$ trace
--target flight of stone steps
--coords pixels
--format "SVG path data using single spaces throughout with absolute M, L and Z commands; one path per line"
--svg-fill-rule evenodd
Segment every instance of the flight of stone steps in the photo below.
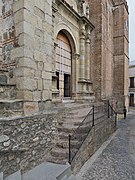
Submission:
M 47 163 L 42 163 L 31 170 L 23 174 L 22 175 L 21 171 L 18 171 L 14 173 L 9 176 L 4 178 L 3 175 L 3 173 L 0 173 L 0 180 L 76 180 L 75 176 L 72 174 L 71 167 L 69 164 L 63 165 L 59 164 Z
M 9 72 L 5 70 L 0 70 L 0 119 L 1 117 L 16 116 L 21 116 L 23 112 L 23 105 L 21 100 L 17 99 L 16 98 L 16 85 L 12 83 L 13 84 L 9 83 Z
M 89 132 L 92 127 L 92 117 L 93 119 L 92 110 L 92 106 L 91 106 L 87 104 L 79 105 L 74 104 L 76 105 L 74 107 L 69 105 L 70 110 L 68 114 L 64 115 L 63 116 L 58 122 L 58 132 L 59 138 L 57 144 L 56 142 L 56 147 L 55 147 L 52 149 L 50 159 L 49 157 L 48 161 L 57 163 L 61 163 L 66 164 L 64 163 L 68 162 L 69 154 L 69 135 L 71 135 L 71 145 L 72 155 L 71 159 L 74 157 L 83 142 L 87 136 Z M 95 118 L 95 124 L 101 121 L 106 118 L 103 112 L 95 110 L 94 114 Z M 82 123 L 82 122 L 87 115 L 87 119 Z M 89 116 L 88 114 L 89 112 Z

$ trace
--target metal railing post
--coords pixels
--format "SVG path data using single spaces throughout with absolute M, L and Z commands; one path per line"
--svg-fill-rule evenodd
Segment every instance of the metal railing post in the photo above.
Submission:
M 95 124 L 94 123 L 95 116 L 94 118 L 94 104 L 93 107 L 93 115 L 92 124 L 92 128 Z
M 109 100 L 108 102 L 108 118 L 110 118 L 110 113 L 109 110 L 110 112 L 109 107 L 110 109 L 109 104 Z
M 71 163 L 71 135 L 69 133 L 69 161 L 68 161 L 70 165 Z
M 115 113 L 115 129 L 117 125 L 117 113 Z

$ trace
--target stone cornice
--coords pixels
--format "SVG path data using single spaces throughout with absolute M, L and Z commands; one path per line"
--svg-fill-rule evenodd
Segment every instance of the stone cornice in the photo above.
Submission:
M 73 15 L 79 22 L 83 22 L 82 21 L 90 26 L 91 30 L 92 31 L 95 27 L 94 26 L 86 16 L 79 16 L 81 15 L 77 13 L 72 7 L 73 6 L 71 6 L 64 0 L 54 0 L 57 2 L 53 3 L 53 9 L 55 7 L 54 11 L 55 10 L 56 12 L 56 6 L 60 6 L 60 5 L 64 7 L 68 12 L 69 10 L 69 13 Z

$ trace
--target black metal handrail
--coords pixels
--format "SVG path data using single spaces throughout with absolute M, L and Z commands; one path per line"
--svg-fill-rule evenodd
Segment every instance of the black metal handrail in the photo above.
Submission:
M 80 128 L 85 125 L 85 121 L 87 125 L 88 124 L 91 122 L 92 122 L 91 126 L 88 126 L 89 130 L 88 128 L 87 136 L 88 135 L 91 129 L 94 125 L 94 115 L 93 116 L 94 112 L 94 105 L 89 112 L 85 117 L 81 123 L 79 125 L 77 129 L 73 131 L 72 136 L 70 133 L 69 138 L 69 162 L 71 165 L 71 162 L 76 154 L 77 152 L 72 156 L 71 151 L 71 142 L 72 138 L 76 139 L 76 135 L 78 134 Z M 84 137 L 81 142 L 78 148 L 78 150 L 84 141 L 86 137 Z M 87 121 L 87 117 L 88 119 L 91 115 L 93 118 L 91 120 L 89 119 L 91 121 Z
M 96 111 L 100 112 L 100 111 L 105 115 L 107 116 L 108 113 L 108 118 L 113 117 L 114 117 L 115 114 L 115 128 L 116 126 L 117 114 L 113 108 L 110 104 L 108 100 L 108 107 L 106 103 L 106 105 L 99 106 L 97 107 L 93 106 L 89 112 L 85 117 L 76 130 L 73 131 L 72 136 L 70 133 L 69 138 L 69 161 L 70 165 L 71 163 L 78 151 L 77 152 L 71 153 L 71 141 L 73 137 L 75 140 L 79 132 L 81 132 L 81 127 L 89 128 L 87 130 L 87 134 L 82 138 L 78 147 L 78 150 L 79 150 L 81 146 L 92 129 L 95 125 L 95 113 Z M 84 126 L 87 125 L 86 127 Z M 81 137 L 80 135 L 79 137 Z
M 113 117 L 114 117 L 115 114 L 115 128 L 117 125 L 117 113 L 114 109 L 110 104 L 108 100 L 108 118 Z

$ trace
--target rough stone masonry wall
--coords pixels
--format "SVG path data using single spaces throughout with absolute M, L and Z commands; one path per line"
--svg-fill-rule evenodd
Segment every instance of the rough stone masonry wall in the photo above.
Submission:
M 9 175 L 14 172 L 15 172 L 20 169 L 24 172 L 29 170 L 33 167 L 43 162 L 45 162 L 48 157 L 48 154 L 50 150 L 54 145 L 55 141 L 57 137 L 57 132 L 56 128 L 57 122 L 57 118 L 56 114 L 47 115 L 43 114 L 45 115 L 40 115 L 28 117 L 12 119 L 1 119 L 0 122 L 0 172 L 3 172 L 5 176 Z

